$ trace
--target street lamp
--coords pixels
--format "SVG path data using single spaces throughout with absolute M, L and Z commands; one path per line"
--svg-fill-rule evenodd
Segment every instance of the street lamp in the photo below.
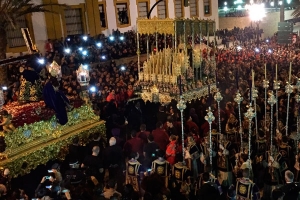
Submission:
M 266 14 L 265 13 L 265 8 L 263 3 L 255 3 L 252 1 L 251 0 L 249 5 L 248 3 L 245 7 L 249 12 L 249 16 L 251 20 L 257 24 L 257 46 L 259 43 L 259 25 L 260 21 L 264 18 Z

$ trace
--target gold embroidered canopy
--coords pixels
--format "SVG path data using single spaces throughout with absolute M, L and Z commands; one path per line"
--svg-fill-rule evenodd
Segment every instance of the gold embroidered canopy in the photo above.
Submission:
M 212 35 L 213 33 L 213 29 L 215 22 L 214 20 L 206 19 L 199 19 L 195 18 L 191 19 L 172 19 L 168 18 L 164 19 L 160 19 L 156 17 L 155 17 L 151 19 L 143 18 L 138 18 L 137 21 L 137 32 L 140 34 L 155 34 L 153 33 L 170 34 L 175 35 L 175 31 L 178 35 L 183 35 L 185 31 L 186 35 L 190 35 L 193 31 L 192 30 L 193 28 L 195 33 L 199 33 L 202 32 L 203 34 L 207 34 L 207 30 L 209 30 L 209 34 Z

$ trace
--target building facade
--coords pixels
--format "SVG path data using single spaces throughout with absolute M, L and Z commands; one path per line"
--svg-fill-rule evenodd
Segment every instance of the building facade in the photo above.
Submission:
M 33 40 L 37 47 L 43 53 L 45 41 L 48 39 L 58 39 L 67 37 L 68 35 L 87 34 L 94 36 L 103 33 L 108 36 L 112 31 L 117 29 L 122 32 L 130 30 L 136 30 L 136 21 L 138 17 L 146 18 L 148 13 L 151 8 L 158 0 L 33 0 L 35 4 L 48 3 L 53 3 L 64 4 L 68 6 L 49 6 L 48 9 L 54 13 L 35 13 L 25 16 L 20 21 L 20 28 L 27 27 Z M 197 17 L 201 19 L 209 19 L 216 20 L 216 27 L 219 28 L 218 17 L 218 1 L 212 0 L 189 0 L 186 8 L 184 4 L 186 0 L 164 0 L 157 5 L 151 13 L 151 17 L 157 17 L 162 19 L 167 18 L 174 18 L 178 17 L 187 18 Z M 22 33 L 18 30 L 13 30 L 10 26 L 8 33 L 8 52 L 15 53 L 25 52 L 28 51 L 22 38 Z

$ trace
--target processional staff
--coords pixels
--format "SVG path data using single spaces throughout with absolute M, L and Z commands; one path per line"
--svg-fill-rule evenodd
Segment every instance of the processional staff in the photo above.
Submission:
M 186 103 L 183 98 L 182 93 L 182 86 L 181 75 L 179 75 L 179 85 L 180 95 L 180 99 L 177 105 L 177 107 L 179 110 L 181 114 L 181 128 L 182 136 L 181 134 L 182 138 L 182 150 L 184 147 L 184 125 L 183 116 L 183 112 L 186 108 Z M 183 161 L 183 165 L 185 165 L 185 151 L 182 151 Z
M 295 99 L 298 105 L 297 116 L 297 129 L 296 144 L 296 152 L 298 156 L 298 150 L 299 150 L 298 146 L 299 138 L 300 140 L 300 135 L 299 131 L 300 132 L 299 128 L 300 118 L 299 120 L 300 116 L 299 109 L 300 103 L 299 105 L 300 99 L 300 79 L 298 79 L 297 82 L 296 86 L 297 90 L 297 96 L 296 94 Z
M 251 124 L 252 120 L 255 116 L 254 109 L 253 111 L 252 104 L 250 103 L 249 107 L 246 113 L 245 112 L 245 117 L 247 117 L 249 121 L 249 128 L 248 143 L 248 155 L 249 167 L 251 167 L 251 132 L 252 132 L 251 128 Z
M 278 74 L 277 70 L 278 72 L 277 68 L 277 64 L 276 62 L 275 73 L 275 78 L 273 86 L 274 91 L 275 89 L 276 95 L 275 93 L 276 97 L 276 127 L 278 130 L 278 91 L 280 88 L 280 81 L 278 81 L 277 74 Z
M 223 98 L 219 90 L 218 90 L 214 97 L 214 98 L 217 102 L 218 106 L 218 119 L 219 131 L 220 135 L 222 133 L 221 130 L 221 120 L 220 105 L 220 100 L 221 102 Z
M 289 113 L 290 95 L 293 91 L 293 86 L 289 83 L 291 83 L 291 76 L 292 62 L 290 62 L 289 73 L 288 81 L 286 86 L 285 87 L 285 92 L 286 92 L 288 96 L 287 101 L 287 110 L 286 125 L 286 137 L 288 134 L 288 129 Z
M 256 140 L 258 136 L 258 132 L 257 117 L 257 112 L 256 99 L 258 96 L 258 91 L 255 87 L 255 83 L 254 79 L 255 75 L 254 70 L 252 70 L 252 91 L 251 89 L 252 94 L 251 94 L 254 105 L 255 115 L 255 127 L 256 133 L 255 131 L 256 138 Z
M 271 121 L 270 126 L 270 153 L 272 157 L 273 155 L 273 109 L 274 105 L 276 102 L 277 101 L 273 93 L 273 91 L 272 91 L 269 98 L 268 99 L 268 103 L 270 104 L 271 108 L 271 112 L 270 121 L 271 119 L 270 123 Z
M 205 119 L 209 124 L 209 148 L 210 162 L 211 167 L 212 165 L 212 136 L 211 125 L 214 120 L 215 120 L 215 118 L 212 112 L 211 111 L 211 107 L 209 107 L 207 115 L 206 114 Z
M 264 66 L 265 75 L 265 79 L 263 81 L 263 87 L 265 90 L 265 97 L 264 101 L 265 105 L 264 103 L 265 107 L 265 114 L 264 125 L 264 129 L 266 132 L 267 117 L 267 90 L 269 87 L 269 80 L 268 82 L 267 78 L 266 63 Z

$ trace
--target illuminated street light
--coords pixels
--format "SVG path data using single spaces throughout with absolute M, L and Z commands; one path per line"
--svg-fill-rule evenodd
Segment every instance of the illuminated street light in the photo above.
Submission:
M 224 10 L 225 12 L 228 11 L 228 7 L 224 7 Z
M 224 2 L 224 5 L 227 6 L 227 2 Z
M 291 0 L 287 0 L 287 4 L 290 4 L 291 2 Z
M 281 1 L 279 1 L 278 4 L 281 5 L 284 3 Z
M 274 6 L 274 2 L 270 2 L 270 4 L 273 8 Z

